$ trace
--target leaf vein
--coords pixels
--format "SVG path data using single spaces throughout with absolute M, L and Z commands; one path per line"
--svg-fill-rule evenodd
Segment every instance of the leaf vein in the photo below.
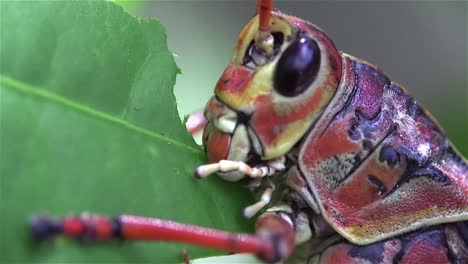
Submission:
M 80 112 L 120 125 L 128 129 L 136 132 L 156 139 L 190 151 L 199 154 L 203 154 L 201 149 L 193 147 L 178 141 L 175 139 L 159 134 L 116 117 L 109 114 L 92 108 L 61 96 L 57 94 L 35 86 L 30 85 L 0 74 L 0 84 L 3 87 L 8 87 L 30 95 L 38 97 L 73 109 Z

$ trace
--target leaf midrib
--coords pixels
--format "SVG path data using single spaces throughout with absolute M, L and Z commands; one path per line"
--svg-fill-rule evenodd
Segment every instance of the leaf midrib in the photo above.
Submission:
M 44 100 L 49 101 L 88 115 L 97 118 L 122 126 L 132 131 L 173 145 L 190 151 L 194 153 L 203 155 L 201 149 L 192 147 L 177 140 L 154 132 L 121 119 L 104 112 L 92 108 L 74 101 L 42 88 L 24 83 L 4 75 L 0 74 L 0 86 L 10 88 L 32 96 L 38 97 Z

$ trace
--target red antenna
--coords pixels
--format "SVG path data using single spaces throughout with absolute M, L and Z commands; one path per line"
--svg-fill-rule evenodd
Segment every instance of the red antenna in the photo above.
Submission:
M 259 21 L 260 19 L 259 26 L 259 31 L 265 32 L 269 33 L 270 29 L 270 25 L 271 15 L 273 7 L 273 0 L 260 0 L 258 1 L 257 2 L 257 14 L 259 14 Z
M 268 56 L 271 56 L 273 52 L 273 48 L 274 40 L 271 34 L 270 29 L 270 25 L 273 6 L 273 0 L 257 0 L 257 13 L 259 16 L 259 29 L 256 36 L 255 43 L 257 50 L 262 51 Z

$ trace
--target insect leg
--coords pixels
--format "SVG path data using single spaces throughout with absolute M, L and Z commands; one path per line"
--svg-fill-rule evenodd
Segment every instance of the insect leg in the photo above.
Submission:
M 298 169 L 297 166 L 293 166 L 288 170 L 287 175 L 286 184 L 292 189 L 296 191 L 316 214 L 320 214 L 320 211 L 319 206 L 315 200 L 311 192 L 304 177 Z
M 291 224 L 274 213 L 267 213 L 259 217 L 256 225 L 257 235 L 238 233 L 231 233 L 223 231 L 154 218 L 149 218 L 138 216 L 124 215 L 114 218 L 88 214 L 66 217 L 60 220 L 54 220 L 44 216 L 38 216 L 33 218 L 30 223 L 30 227 L 33 237 L 38 241 L 49 240 L 59 235 L 84 242 L 101 242 L 116 239 L 121 239 L 129 241 L 171 241 L 196 245 L 210 248 L 219 249 L 234 253 L 251 253 L 268 262 L 275 262 L 290 256 L 294 247 L 294 232 Z
M 245 208 L 243 212 L 244 217 L 249 218 L 253 217 L 256 214 L 267 205 L 271 200 L 273 191 L 273 187 L 267 187 L 261 196 L 258 202 L 255 203 Z
M 261 178 L 266 176 L 270 176 L 277 172 L 284 171 L 285 169 L 285 164 L 284 166 L 285 158 L 281 157 L 270 161 L 265 165 L 256 167 L 252 167 L 242 161 L 222 160 L 216 163 L 208 164 L 199 166 L 195 171 L 195 177 L 200 178 L 204 178 L 214 173 L 232 172 L 236 171 L 252 178 Z

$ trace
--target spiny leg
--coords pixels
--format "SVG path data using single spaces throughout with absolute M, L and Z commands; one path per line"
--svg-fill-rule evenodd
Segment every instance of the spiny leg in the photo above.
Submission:
M 294 231 L 291 224 L 274 213 L 266 213 L 257 219 L 257 235 L 238 233 L 231 233 L 219 230 L 184 224 L 166 220 L 136 216 L 124 215 L 114 218 L 109 218 L 97 215 L 85 214 L 87 215 L 66 217 L 60 220 L 53 220 L 45 216 L 34 217 L 30 222 L 30 227 L 33 237 L 38 241 L 49 240 L 58 235 L 63 235 L 70 238 L 84 242 L 97 242 L 115 239 L 121 239 L 129 241 L 171 241 L 192 244 L 215 249 L 219 249 L 234 253 L 251 253 L 268 262 L 275 262 L 287 258 L 292 252 L 294 248 Z

